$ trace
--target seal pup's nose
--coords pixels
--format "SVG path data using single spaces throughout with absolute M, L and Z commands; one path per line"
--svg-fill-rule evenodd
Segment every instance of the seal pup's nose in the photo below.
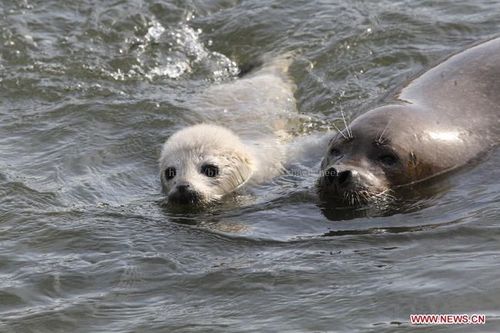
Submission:
M 189 183 L 181 183 L 176 186 L 174 191 L 168 197 L 170 202 L 172 202 L 182 204 L 191 204 L 195 203 L 199 201 L 200 197 L 198 193 L 192 189 Z
M 184 193 L 190 190 L 190 185 L 188 184 L 180 184 L 176 186 L 176 190 L 180 193 Z

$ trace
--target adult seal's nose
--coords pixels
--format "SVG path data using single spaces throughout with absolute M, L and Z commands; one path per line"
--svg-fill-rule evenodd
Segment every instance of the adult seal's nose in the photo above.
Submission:
M 324 177 L 325 180 L 328 185 L 335 185 L 345 187 L 352 183 L 358 174 L 356 171 L 350 170 L 344 170 L 340 171 L 333 167 L 331 167 L 326 170 Z
M 337 170 L 333 167 L 331 167 L 327 169 L 324 176 L 328 184 L 330 184 L 330 185 L 334 183 L 337 177 Z
M 339 173 L 338 172 L 337 180 L 339 185 L 345 185 L 351 182 L 353 173 L 349 170 L 346 170 Z

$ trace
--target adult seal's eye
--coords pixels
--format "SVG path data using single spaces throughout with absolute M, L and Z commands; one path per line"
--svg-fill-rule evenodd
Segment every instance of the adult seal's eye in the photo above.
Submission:
M 210 164 L 204 164 L 201 168 L 201 174 L 202 172 L 205 176 L 213 178 L 219 175 L 219 169 L 217 166 Z
M 386 154 L 379 156 L 378 159 L 381 163 L 388 166 L 392 166 L 398 163 L 399 159 L 396 155 L 392 154 Z
M 165 177 L 168 181 L 169 180 L 173 179 L 176 175 L 176 169 L 173 167 L 168 167 L 164 172 Z
M 338 156 L 342 154 L 341 153 L 339 149 L 335 148 L 331 148 L 330 151 L 330 155 L 334 156 Z

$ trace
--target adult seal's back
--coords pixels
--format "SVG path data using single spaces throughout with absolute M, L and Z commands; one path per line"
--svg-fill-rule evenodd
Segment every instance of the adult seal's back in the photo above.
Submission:
M 317 185 L 322 198 L 343 205 L 357 205 L 389 197 L 392 189 L 424 180 L 464 165 L 498 144 L 500 136 L 500 37 L 456 54 L 412 81 L 391 98 L 389 104 L 371 110 L 354 120 L 351 125 L 333 137 L 321 165 L 321 175 Z

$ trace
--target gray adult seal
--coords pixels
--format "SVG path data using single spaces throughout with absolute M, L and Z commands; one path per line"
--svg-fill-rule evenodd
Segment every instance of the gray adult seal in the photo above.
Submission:
M 392 96 L 386 105 L 370 110 L 353 121 L 351 125 L 333 137 L 321 165 L 321 175 L 318 181 L 318 189 L 321 197 L 345 205 L 352 206 L 369 203 L 373 200 L 389 198 L 393 189 L 422 181 L 464 165 L 477 158 L 498 144 L 500 135 L 500 37 L 478 45 L 452 56 L 409 83 Z

